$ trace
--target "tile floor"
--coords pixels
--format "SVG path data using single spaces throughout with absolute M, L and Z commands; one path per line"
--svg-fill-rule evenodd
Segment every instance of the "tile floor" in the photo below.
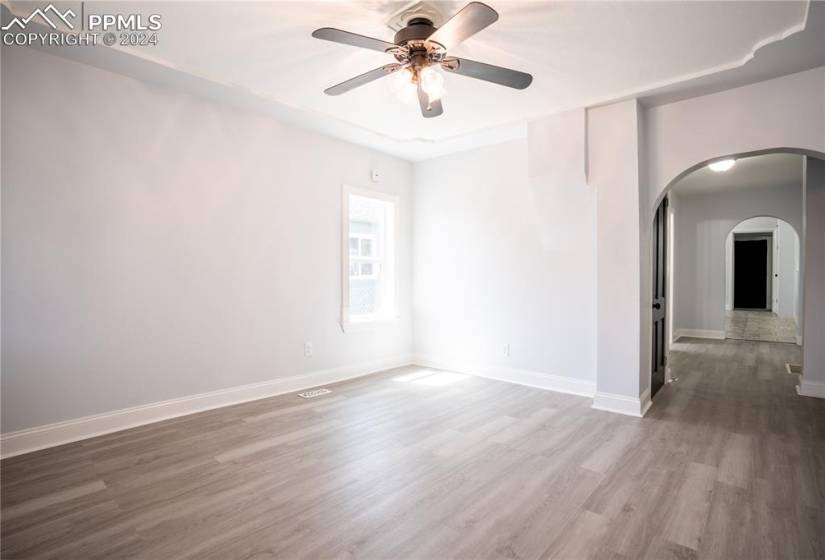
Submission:
M 726 312 L 726 337 L 730 339 L 796 343 L 797 328 L 793 318 L 782 318 L 771 312 L 765 311 L 752 311 L 734 310 Z

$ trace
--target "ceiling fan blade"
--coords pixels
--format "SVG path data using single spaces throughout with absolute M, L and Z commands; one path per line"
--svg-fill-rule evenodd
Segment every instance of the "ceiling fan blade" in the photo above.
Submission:
M 334 96 L 342 94 L 380 78 L 390 74 L 402 68 L 403 64 L 393 63 L 375 69 L 340 83 L 324 90 L 325 94 Z
M 499 15 L 494 9 L 480 2 L 471 2 L 457 13 L 431 35 L 427 39 L 438 43 L 449 50 L 471 36 L 477 33 L 498 20 Z
M 442 68 L 447 71 L 461 75 L 478 79 L 521 90 L 527 88 L 532 82 L 533 78 L 530 74 L 510 69 L 470 60 L 451 57 L 446 59 L 442 63 Z
M 321 28 L 313 31 L 312 36 L 316 38 L 363 48 L 374 50 L 381 52 L 385 52 L 398 47 L 393 43 L 337 29 L 333 28 Z
M 428 96 L 419 83 L 417 89 L 419 102 L 423 117 L 428 118 L 436 117 L 443 114 L 443 107 L 440 99 L 430 102 Z

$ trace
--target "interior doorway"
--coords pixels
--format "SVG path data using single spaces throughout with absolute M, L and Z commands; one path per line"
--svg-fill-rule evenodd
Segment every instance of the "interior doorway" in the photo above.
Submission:
M 732 339 L 803 344 L 803 291 L 804 265 L 801 236 L 805 203 L 803 199 L 805 157 L 798 153 L 778 151 L 715 159 L 691 169 L 669 185 L 652 214 L 650 236 L 651 320 L 645 338 L 650 341 L 651 397 L 671 381 L 669 353 L 674 344 L 698 339 L 717 340 Z M 660 300 L 668 304 L 660 310 L 656 305 Z M 665 332 L 664 346 L 660 337 Z
M 768 311 L 772 310 L 772 286 L 773 268 L 772 264 L 773 242 L 772 232 L 764 233 L 734 233 L 733 242 L 733 310 L 755 310 Z
M 653 397 L 664 384 L 667 364 L 668 334 L 667 322 L 668 264 L 669 255 L 668 246 L 668 198 L 664 197 L 655 213 L 652 231 L 652 266 L 653 272 L 652 285 L 653 289 L 652 298 L 652 350 L 651 397 Z
M 784 220 L 768 216 L 758 216 L 741 221 L 732 228 L 725 241 L 726 281 L 725 311 L 726 315 L 725 338 L 743 340 L 796 343 L 800 342 L 802 305 L 801 245 L 799 237 L 793 226 Z

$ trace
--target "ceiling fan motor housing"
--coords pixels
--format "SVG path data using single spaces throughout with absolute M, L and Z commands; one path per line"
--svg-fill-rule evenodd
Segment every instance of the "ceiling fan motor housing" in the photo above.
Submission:
M 395 33 L 394 41 L 399 49 L 391 52 L 401 64 L 409 64 L 415 76 L 424 67 L 438 63 L 444 58 L 446 51 L 443 46 L 428 39 L 437 29 L 429 18 L 423 17 L 413 17 L 408 22 L 407 26 Z
M 432 21 L 426 18 L 421 17 L 411 18 L 406 27 L 397 32 L 394 37 L 394 43 L 398 45 L 405 45 L 411 42 L 417 41 L 422 42 L 435 32 L 436 28 L 433 25 Z

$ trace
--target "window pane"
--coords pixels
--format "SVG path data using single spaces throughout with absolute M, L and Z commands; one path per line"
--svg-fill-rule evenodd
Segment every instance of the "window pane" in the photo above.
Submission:
M 377 303 L 376 290 L 377 280 L 372 278 L 355 277 L 351 278 L 350 287 L 350 314 L 354 316 L 371 314 L 375 312 Z
M 348 310 L 348 316 L 355 321 L 387 318 L 393 315 L 395 294 L 393 262 L 394 256 L 394 224 L 395 206 L 393 202 L 381 198 L 351 194 L 348 199 L 349 215 L 349 256 L 347 254 L 349 275 Z
M 373 244 L 371 239 L 367 238 L 362 238 L 360 241 L 360 255 L 364 257 L 368 257 L 373 256 Z

